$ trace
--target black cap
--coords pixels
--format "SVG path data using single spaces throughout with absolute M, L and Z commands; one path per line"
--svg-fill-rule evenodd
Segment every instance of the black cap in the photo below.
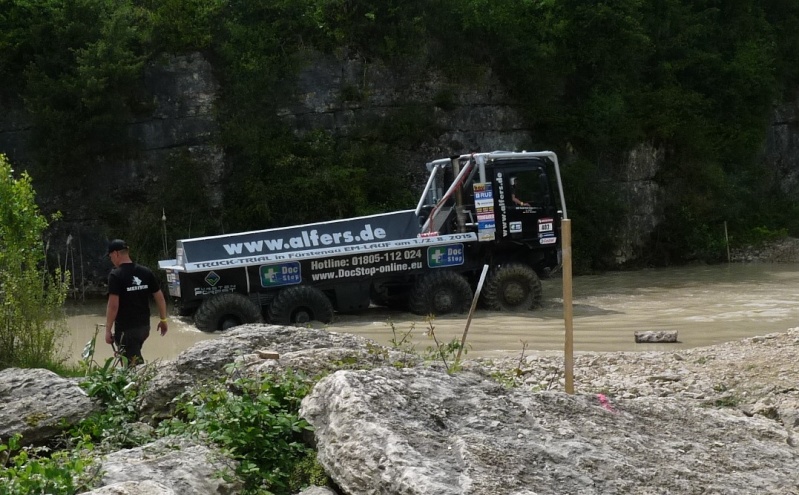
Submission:
M 115 239 L 110 242 L 108 246 L 108 254 L 109 254 L 115 251 L 123 250 L 127 250 L 128 246 L 126 242 L 120 239 Z

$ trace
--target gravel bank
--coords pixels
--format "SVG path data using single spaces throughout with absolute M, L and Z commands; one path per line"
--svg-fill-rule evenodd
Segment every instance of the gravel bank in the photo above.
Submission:
M 749 263 L 753 262 L 768 263 L 799 263 L 799 238 L 791 238 L 789 237 L 772 242 L 762 246 L 750 246 L 743 248 L 732 250 L 730 254 L 730 261 Z
M 610 400 L 646 397 L 672 398 L 691 402 L 695 405 L 734 409 L 747 416 L 762 415 L 780 422 L 790 430 L 799 429 L 799 327 L 785 331 L 707 347 L 675 351 L 647 352 L 579 353 L 574 357 L 574 374 L 575 392 L 579 394 L 602 394 Z M 532 355 L 512 358 L 476 360 L 489 369 L 489 373 L 501 375 L 504 380 L 511 381 L 517 386 L 533 390 L 565 390 L 563 355 Z

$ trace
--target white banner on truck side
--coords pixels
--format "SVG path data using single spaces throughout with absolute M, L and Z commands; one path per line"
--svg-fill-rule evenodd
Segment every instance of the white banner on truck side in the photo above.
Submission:
M 351 245 L 336 246 L 316 249 L 250 256 L 194 262 L 187 262 L 183 267 L 186 272 L 194 272 L 246 266 L 285 261 L 301 260 L 323 258 L 354 253 L 366 253 L 398 249 L 404 249 L 416 247 L 424 247 L 461 242 L 470 242 L 477 241 L 477 233 L 459 233 L 454 234 L 393 240 Z M 168 268 L 181 270 L 175 264 Z
M 275 258 L 271 256 L 307 251 L 328 250 L 332 253 L 337 253 L 338 248 L 384 241 L 392 241 L 415 237 L 420 231 L 417 216 L 413 210 L 403 211 L 302 225 L 223 235 L 179 240 L 176 246 L 183 251 L 183 256 L 176 255 L 178 265 L 198 264 L 204 262 L 228 260 L 233 265 L 239 265 L 242 258 L 256 258 L 260 260 L 287 259 L 292 258 Z

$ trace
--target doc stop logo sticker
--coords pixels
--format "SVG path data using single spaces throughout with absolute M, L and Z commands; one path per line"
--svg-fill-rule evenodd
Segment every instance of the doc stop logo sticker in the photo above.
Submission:
M 266 265 L 261 266 L 259 271 L 262 287 L 273 287 L 285 285 L 297 284 L 302 281 L 301 270 L 299 262 L 289 262 L 280 264 Z
M 428 267 L 433 268 L 461 265 L 464 263 L 464 247 L 462 243 L 432 247 L 428 248 L 427 255 L 427 261 Z

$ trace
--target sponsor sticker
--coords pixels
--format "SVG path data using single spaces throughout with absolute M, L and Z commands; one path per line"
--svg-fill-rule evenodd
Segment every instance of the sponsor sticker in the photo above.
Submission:
M 427 263 L 429 268 L 435 268 L 462 265 L 465 259 L 464 252 L 464 244 L 452 244 L 450 245 L 438 246 L 428 248 L 427 254 Z
M 236 292 L 237 285 L 233 284 L 224 285 L 212 287 L 198 287 L 194 289 L 194 296 L 207 296 L 228 293 L 232 293 Z
M 259 271 L 261 282 L 261 286 L 266 288 L 286 285 L 299 284 L 302 280 L 300 262 L 294 262 L 290 262 L 278 264 L 260 266 Z
M 206 276 L 204 279 L 207 284 L 212 287 L 216 286 L 216 285 L 219 281 L 221 278 L 218 274 L 213 271 L 210 271 Z
M 496 231 L 496 222 L 494 204 L 493 188 L 491 183 L 475 183 L 473 186 L 476 212 L 478 221 L 478 237 L 479 241 L 491 241 L 495 239 Z
M 522 232 L 522 222 L 518 221 L 514 221 L 516 222 L 510 222 L 509 228 L 511 233 L 518 233 Z

